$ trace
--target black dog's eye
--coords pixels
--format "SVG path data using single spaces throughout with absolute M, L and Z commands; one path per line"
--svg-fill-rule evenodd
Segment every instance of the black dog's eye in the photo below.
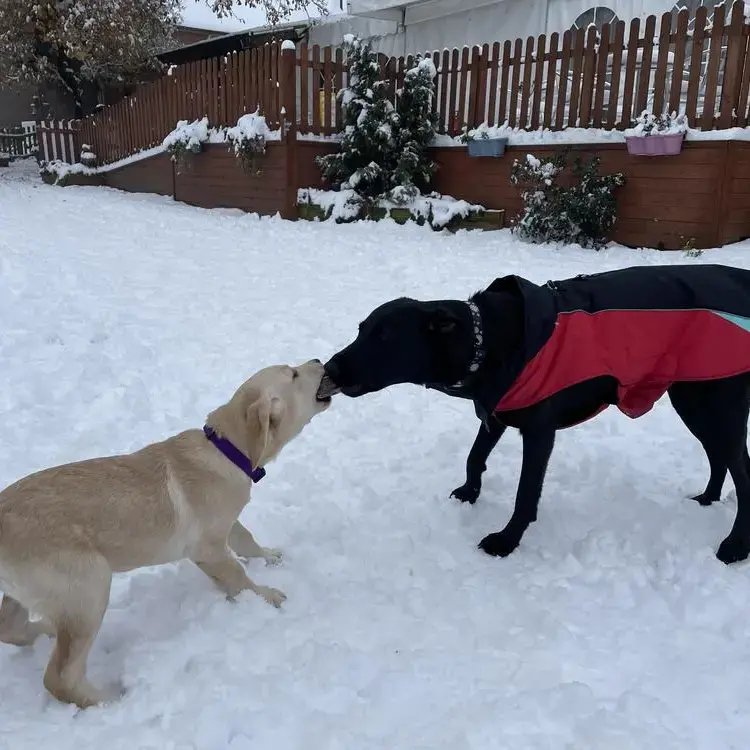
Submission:
M 379 340 L 382 342 L 387 342 L 393 339 L 391 330 L 387 328 L 383 328 L 379 330 L 377 335 Z

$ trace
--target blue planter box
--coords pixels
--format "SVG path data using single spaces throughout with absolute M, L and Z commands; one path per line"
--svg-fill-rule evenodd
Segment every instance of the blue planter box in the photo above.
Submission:
M 499 157 L 504 154 L 508 142 L 508 138 L 479 138 L 468 141 L 468 155 L 471 157 Z

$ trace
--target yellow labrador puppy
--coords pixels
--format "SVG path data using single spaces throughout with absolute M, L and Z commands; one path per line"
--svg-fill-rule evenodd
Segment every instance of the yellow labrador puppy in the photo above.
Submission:
M 56 699 L 86 707 L 117 697 L 93 686 L 86 678 L 86 661 L 108 605 L 112 574 L 189 558 L 231 598 L 248 589 L 278 608 L 286 597 L 281 591 L 254 583 L 247 575 L 237 557 L 262 558 L 271 563 L 280 561 L 281 552 L 261 547 L 237 519 L 248 501 L 251 484 L 263 477 L 264 469 L 315 415 L 328 408 L 330 400 L 315 397 L 325 372 L 317 359 L 298 367 L 274 366 L 260 371 L 242 385 L 229 402 L 209 414 L 203 430 L 189 430 L 128 455 L 99 458 L 48 469 L 22 479 L 0 493 L 0 588 L 4 593 L 0 613 L 0 641 L 20 646 L 31 644 L 42 632 L 57 638 L 44 678 L 44 685 Z M 29 621 L 29 610 L 42 616 L 41 620 Z

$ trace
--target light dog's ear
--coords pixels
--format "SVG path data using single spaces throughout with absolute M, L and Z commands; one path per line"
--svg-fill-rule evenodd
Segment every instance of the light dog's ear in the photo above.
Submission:
M 283 400 L 274 394 L 264 393 L 247 407 L 246 420 L 250 450 L 250 456 L 254 467 L 262 466 L 264 461 L 268 460 L 269 444 L 272 440 L 274 432 L 280 423 L 285 411 L 285 404 Z
M 460 319 L 453 311 L 445 307 L 438 307 L 429 312 L 428 323 L 428 331 L 443 334 L 452 333 L 458 326 Z

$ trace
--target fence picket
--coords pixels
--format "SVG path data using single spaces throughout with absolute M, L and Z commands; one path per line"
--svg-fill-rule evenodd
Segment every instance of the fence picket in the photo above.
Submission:
M 557 66 L 558 54 L 559 34 L 555 32 L 550 35 L 550 47 L 547 55 L 548 59 L 544 108 L 543 120 L 542 124 L 545 129 L 550 128 L 552 124 L 552 115 L 554 103 L 554 98 L 555 88 L 554 84 Z
M 706 74 L 704 104 L 701 122 L 701 128 L 707 130 L 712 128 L 714 124 L 715 110 L 719 66 L 721 62 L 722 45 L 724 30 L 725 5 L 721 4 L 714 7 L 710 40 L 709 60 Z
M 567 93 L 568 75 L 570 60 L 571 42 L 572 34 L 570 30 L 566 30 L 563 35 L 561 62 L 559 78 L 559 83 L 555 127 L 558 130 L 562 130 L 564 123 L 565 111 L 567 100 Z
M 656 31 L 656 17 L 653 15 L 649 15 L 646 20 L 644 32 L 644 38 L 642 42 L 642 60 L 637 82 L 637 89 L 635 99 L 635 109 L 634 114 L 638 115 L 648 108 L 648 98 L 651 87 L 650 86 L 654 39 Z
M 539 38 L 537 47 L 533 93 L 531 119 L 530 126 L 532 130 L 538 129 L 540 120 L 540 112 L 542 97 L 542 92 L 546 46 L 546 37 L 543 33 Z
M 526 41 L 525 52 L 523 64 L 523 73 L 519 122 L 519 127 L 525 129 L 527 125 L 529 116 L 529 105 L 533 65 L 534 51 L 534 37 L 529 36 Z
M 707 13 L 707 9 L 704 5 L 696 10 L 692 40 L 692 49 L 687 96 L 686 114 L 690 126 L 696 126 L 698 113 L 698 90 L 700 79 Z
M 654 93 L 653 104 L 653 113 L 658 114 L 663 112 L 665 108 L 665 95 L 667 83 L 667 71 L 668 57 L 670 49 L 670 42 L 672 22 L 672 14 L 666 11 L 661 18 L 658 46 L 658 52 L 653 89 Z
M 602 25 L 601 36 L 596 58 L 596 72 L 592 119 L 592 126 L 595 128 L 601 128 L 604 115 L 604 97 L 607 86 L 606 74 L 610 51 L 610 40 L 611 28 L 609 22 Z
M 450 94 L 450 99 L 448 117 L 449 126 L 448 129 L 449 134 L 455 136 L 460 130 L 460 126 L 458 122 L 458 78 L 459 56 L 458 49 L 454 48 L 452 52 L 451 59 Z
M 586 35 L 583 58 L 583 67 L 581 91 L 579 125 L 584 128 L 589 127 L 592 107 L 597 57 L 597 30 L 595 26 L 589 26 Z
M 620 122 L 620 127 L 623 129 L 630 126 L 633 116 L 633 106 L 635 79 L 636 72 L 639 37 L 640 20 L 636 18 L 631 21 L 627 49 L 627 55 L 623 95 L 623 101 Z
M 498 119 L 498 125 L 504 125 L 507 121 L 507 111 L 509 94 L 508 85 L 510 73 L 510 65 L 512 53 L 512 46 L 510 40 L 504 42 L 503 51 L 503 56 L 501 78 L 501 83 L 499 93 L 500 101 Z
M 499 42 L 494 42 L 492 49 L 492 56 L 490 62 L 490 74 L 488 112 L 488 125 L 493 126 L 496 122 L 495 116 L 497 100 L 497 87 L 500 58 L 500 46 Z
M 511 89 L 510 93 L 509 114 L 509 125 L 515 128 L 518 118 L 518 97 L 520 85 L 520 72 L 522 57 L 522 51 L 523 43 L 521 39 L 516 39 L 514 46 L 514 54 L 511 62 L 512 66 Z
M 584 55 L 585 33 L 584 29 L 578 29 L 574 32 L 573 39 L 573 47 L 572 60 L 571 89 L 570 102 L 567 121 L 569 126 L 576 126 L 578 120 L 582 83 L 583 55 Z

